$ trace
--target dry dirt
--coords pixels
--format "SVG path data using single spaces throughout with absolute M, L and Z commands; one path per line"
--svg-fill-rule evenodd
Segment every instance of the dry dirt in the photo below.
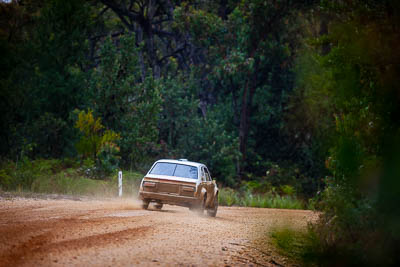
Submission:
M 131 199 L 115 200 L 84 200 L 52 199 L 48 200 L 16 198 L 0 199 L 0 266 L 172 266 L 288 266 L 294 264 L 278 254 L 268 242 L 268 231 L 275 227 L 285 225 L 301 228 L 305 227 L 308 221 L 315 219 L 316 215 L 309 211 L 266 209 L 231 207 L 220 207 L 216 218 L 198 215 L 185 208 L 165 205 L 161 211 L 140 209 L 139 202 Z

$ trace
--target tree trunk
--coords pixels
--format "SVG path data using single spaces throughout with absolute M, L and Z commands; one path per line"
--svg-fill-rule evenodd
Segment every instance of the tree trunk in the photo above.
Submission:
M 246 163 L 247 157 L 247 143 L 250 124 L 249 120 L 250 116 L 250 111 L 252 104 L 253 97 L 256 89 L 255 84 L 250 85 L 251 82 L 249 78 L 247 81 L 243 92 L 242 99 L 240 118 L 239 135 L 239 150 L 241 154 L 241 161 L 239 165 L 238 172 L 239 175 L 243 173 L 244 167 Z
M 161 75 L 160 67 L 158 63 L 158 59 L 156 54 L 157 52 L 154 46 L 154 36 L 150 29 L 150 32 L 148 32 L 147 43 L 146 41 L 148 53 L 150 59 L 150 63 L 153 71 L 153 76 L 155 79 L 159 79 Z
M 239 174 L 240 173 L 244 170 L 242 168 L 246 160 L 247 139 L 248 131 L 248 104 L 247 100 L 248 96 L 248 87 L 249 81 L 247 81 L 246 85 L 243 91 L 241 109 L 240 117 L 239 136 L 239 150 L 241 154 L 241 162 L 239 170 Z
M 146 70 L 144 61 L 143 52 L 141 48 L 139 51 L 139 61 L 141 72 L 141 81 L 144 82 L 146 75 Z M 141 28 L 139 27 L 135 27 L 136 29 L 136 41 L 138 46 L 140 45 L 143 40 L 143 32 Z
M 321 17 L 320 28 L 320 33 L 319 31 L 320 36 L 327 35 L 328 33 L 328 27 L 329 19 L 326 15 L 322 15 Z M 327 55 L 330 51 L 330 45 L 328 42 L 324 42 L 322 46 L 322 50 L 321 51 L 322 55 Z

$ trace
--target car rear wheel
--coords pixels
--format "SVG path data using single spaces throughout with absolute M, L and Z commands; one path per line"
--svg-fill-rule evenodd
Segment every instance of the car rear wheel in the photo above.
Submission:
M 207 211 L 207 215 L 212 217 L 216 217 L 217 212 L 218 208 L 218 195 L 216 195 L 214 199 L 213 208 L 214 209 L 208 209 Z
M 157 203 L 154 205 L 156 209 L 161 210 L 163 206 L 163 203 Z
M 143 201 L 142 199 L 142 204 L 141 205 L 142 209 L 148 209 L 148 208 L 150 201 L 145 199 Z

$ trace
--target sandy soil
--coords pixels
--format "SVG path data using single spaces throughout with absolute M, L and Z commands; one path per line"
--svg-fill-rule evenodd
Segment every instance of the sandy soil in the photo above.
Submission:
M 139 202 L 127 199 L 119 200 L 81 200 L 53 199 L 47 200 L 16 198 L 8 199 L 0 199 L 0 266 L 170 266 L 288 266 L 293 264 L 275 252 L 272 246 L 268 245 L 268 231 L 273 227 L 285 225 L 302 228 L 306 226 L 307 222 L 315 219 L 316 215 L 309 211 L 284 210 L 231 207 L 220 207 L 216 218 L 198 215 L 185 208 L 165 205 L 161 211 L 140 209 Z

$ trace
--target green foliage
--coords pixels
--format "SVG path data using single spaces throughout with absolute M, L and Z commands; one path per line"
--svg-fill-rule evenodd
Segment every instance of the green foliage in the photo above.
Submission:
M 5 19 L 1 18 L 0 44 L 4 55 L 1 62 L 1 106 L 0 148 L 2 155 L 17 160 L 23 155 L 34 158 L 50 158 L 75 157 L 77 153 L 99 159 L 95 167 L 108 171 L 115 169 L 118 151 L 120 165 L 132 169 L 147 168 L 149 162 L 162 157 L 185 158 L 205 162 L 218 180 L 230 186 L 236 186 L 240 174 L 244 180 L 250 172 L 260 176 L 265 173 L 264 160 L 294 166 L 297 160 L 292 156 L 293 148 L 284 130 L 284 110 L 293 81 L 293 74 L 290 68 L 296 45 L 294 38 L 298 24 L 290 13 L 303 7 L 302 1 L 280 1 L 277 5 L 260 1 L 218 3 L 171 3 L 166 20 L 159 24 L 153 38 L 147 31 L 133 30 L 132 26 L 142 27 L 142 23 L 129 26 L 120 19 L 126 14 L 118 14 L 115 9 L 105 9 L 101 1 L 93 3 L 74 1 L 45 0 L 41 5 L 31 1 L 7 3 L 1 3 Z M 121 151 L 112 146 L 100 146 L 101 140 L 82 139 L 75 127 L 74 112 L 76 110 L 93 110 L 93 116 L 100 119 L 105 128 L 119 134 L 121 138 L 116 142 Z M 155 22 L 146 17 L 148 24 Z
M 218 198 L 219 196 L 219 204 L 223 206 L 229 206 L 238 205 L 240 202 L 240 197 L 238 192 L 230 188 L 221 188 L 219 191 Z
M 238 160 L 239 154 L 237 150 L 237 139 L 224 130 L 222 126 L 214 119 L 208 117 L 204 119 L 193 119 L 190 123 L 190 127 L 187 128 L 184 135 L 179 140 L 177 152 L 190 160 L 204 162 L 212 171 L 211 175 L 217 179 L 217 180 L 229 185 L 235 185 L 234 178 L 236 174 L 236 164 Z
M 102 176 L 106 176 L 110 175 L 114 173 L 114 175 L 119 168 L 120 156 L 117 154 L 119 154 L 119 149 L 115 144 L 108 142 L 101 148 L 99 152 L 97 157 L 98 167 L 99 168 L 98 172 L 100 172 Z
M 295 191 L 294 187 L 293 187 L 289 185 L 282 185 L 281 184 L 280 189 L 283 193 L 283 194 L 291 196 L 295 195 L 296 191 Z
M 398 226 L 400 216 L 396 206 L 399 200 L 398 165 L 392 159 L 398 159 L 399 108 L 397 84 L 399 80 L 399 69 L 393 66 L 400 62 L 400 56 L 396 44 L 400 39 L 400 34 L 392 27 L 398 19 L 400 6 L 394 1 L 381 2 L 375 1 L 352 1 L 352 3 L 337 3 L 326 10 L 342 18 L 333 21 L 329 35 L 314 41 L 313 61 L 316 65 L 310 73 L 304 73 L 305 101 L 310 105 L 310 109 L 330 119 L 330 123 L 323 119 L 322 124 L 326 126 L 321 136 L 327 136 L 330 141 L 329 156 L 326 161 L 326 166 L 332 172 L 325 181 L 327 186 L 322 194 L 319 206 L 324 212 L 319 223 L 315 225 L 314 230 L 319 239 L 320 246 L 315 263 L 334 266 L 343 265 L 395 265 L 400 262 L 398 246 L 400 238 L 400 230 Z M 326 55 L 318 55 L 317 49 L 328 42 L 332 46 Z
M 266 180 L 274 186 L 287 185 L 291 185 L 292 187 L 300 189 L 302 180 L 305 177 L 301 177 L 301 175 L 299 169 L 295 166 L 291 166 L 286 168 L 278 165 L 278 164 L 270 162 L 268 162 L 264 163 L 264 165 L 267 169 L 265 179 Z
M 165 144 L 164 151 L 161 151 L 161 157 L 183 158 L 187 158 L 194 161 L 204 162 L 212 171 L 212 176 L 226 184 L 233 185 L 236 174 L 236 166 L 239 159 L 237 137 L 224 128 L 224 120 L 219 119 L 224 115 L 218 107 L 214 107 L 213 109 L 203 110 L 201 116 L 199 113 L 199 105 L 201 109 L 201 104 L 196 98 L 196 94 L 199 89 L 199 81 L 194 77 L 179 73 L 174 77 L 168 76 L 162 80 L 162 90 L 161 92 L 163 101 L 162 108 L 158 124 L 160 131 L 160 143 Z
M 83 159 L 90 159 L 90 163 L 85 161 L 85 173 L 90 176 L 108 176 L 118 168 L 119 155 L 118 157 L 119 148 L 115 143 L 120 139 L 120 135 L 110 130 L 105 130 L 100 118 L 94 118 L 91 109 L 87 112 L 83 111 L 79 112 L 75 127 L 79 129 L 82 134 L 81 138 L 76 145 L 78 153 L 82 155 Z M 91 164 L 92 160 L 96 161 L 96 165 Z
M 288 227 L 278 227 L 273 229 L 269 234 L 272 239 L 273 245 L 283 254 L 296 262 L 300 262 L 304 266 L 314 266 L 315 260 L 318 258 L 323 258 L 327 260 L 321 265 L 324 266 L 331 260 L 333 255 L 323 255 L 320 253 L 322 250 L 319 241 L 318 237 L 314 231 L 309 227 L 306 231 L 302 230 L 296 230 L 292 228 Z M 339 254 L 335 256 L 340 257 Z
M 64 171 L 50 176 L 48 175 L 41 175 L 32 183 L 31 190 L 32 192 L 41 193 L 52 193 L 69 195 L 106 196 L 115 196 L 117 188 L 118 187 L 114 185 L 112 186 L 108 183 L 104 181 L 98 181 L 83 177 L 78 174 L 75 170 L 71 169 L 67 169 Z
M 198 119 L 197 108 L 198 110 L 199 102 L 195 97 L 196 89 L 195 81 L 193 81 L 193 77 L 187 77 L 180 72 L 178 75 L 174 77 L 168 76 L 163 79 L 161 88 L 162 108 L 158 122 L 158 126 L 160 130 L 160 138 L 169 145 L 170 148 L 175 149 L 179 141 L 186 136 L 190 136 L 186 133 L 188 128 L 192 128 Z
M 89 4 L 74 0 L 70 1 L 46 0 L 39 4 L 33 1 L 1 3 L 1 19 L 9 22 L 1 23 L 1 33 L 0 42 L 2 51 L 7 57 L 1 59 L 1 65 L 8 67 L 0 78 L 2 102 L 0 105 L 2 109 L 0 123 L 4 132 L 0 131 L 1 145 L 1 153 L 15 159 L 19 157 L 26 143 L 35 144 L 35 148 L 29 156 L 48 157 L 74 156 L 73 149 L 73 128 L 68 119 L 71 111 L 81 104 L 83 99 L 85 55 L 87 51 L 87 37 L 91 23 L 88 15 L 92 10 Z
M 40 176 L 33 182 L 31 189 L 32 192 L 49 194 L 50 193 L 84 196 L 107 197 L 115 197 L 118 193 L 118 182 L 117 175 L 112 176 L 112 179 L 108 179 L 107 181 L 101 180 L 94 180 L 80 175 L 80 172 L 74 169 L 67 169 L 51 176 L 46 175 Z M 138 179 L 133 179 L 132 177 L 144 176 L 138 173 L 133 173 L 129 176 L 124 174 L 123 183 L 123 197 L 135 197 L 138 190 Z
M 267 208 L 292 209 L 304 209 L 303 203 L 294 196 L 281 196 L 277 194 L 270 192 L 265 193 L 261 194 L 255 194 L 250 191 L 243 191 L 240 193 L 230 188 L 221 188 L 219 194 L 219 199 L 220 205 L 233 206 L 235 205 L 240 206 L 250 207 Z
M 79 129 L 82 134 L 80 141 L 76 144 L 77 152 L 85 158 L 91 157 L 91 158 L 95 159 L 102 145 L 102 130 L 104 127 L 101 123 L 101 118 L 94 119 L 91 109 L 87 113 L 84 111 L 79 112 L 78 119 L 76 122 L 75 127 Z
M 58 117 L 51 113 L 46 112 L 42 115 L 30 126 L 32 139 L 36 141 L 33 153 L 41 155 L 46 158 L 54 157 L 58 157 L 62 155 L 64 148 L 67 144 L 67 141 L 63 137 L 65 130 L 66 132 L 68 127 L 66 121 Z
M 276 229 L 271 232 L 271 236 L 273 240 L 273 244 L 281 250 L 285 254 L 293 258 L 297 259 L 301 258 L 302 250 L 304 246 L 304 244 L 302 238 L 304 238 L 301 234 L 301 233 L 288 228 L 283 228 L 281 229 Z
M 95 175 L 95 173 L 93 169 L 95 168 L 95 161 L 91 158 L 87 158 L 83 160 L 82 163 L 81 167 L 83 172 L 85 172 L 86 176 L 90 177 L 94 177 Z
M 261 193 L 261 194 L 269 192 L 275 192 L 275 187 L 274 187 L 267 181 L 263 179 L 261 181 L 255 180 L 246 181 L 242 181 L 241 186 L 242 187 L 240 187 L 242 191 L 249 191 L 255 193 Z
M 236 150 L 236 155 L 238 159 L 233 166 L 237 176 L 241 175 L 243 179 L 246 173 L 254 173 L 261 176 L 265 171 L 262 165 L 263 161 L 287 162 L 291 164 L 299 159 L 293 160 L 293 145 L 287 141 L 288 137 L 283 129 L 284 123 L 284 110 L 293 84 L 293 74 L 290 69 L 291 56 L 295 53 L 288 46 L 297 29 L 297 23 L 290 14 L 292 10 L 305 6 L 302 1 L 283 1 L 276 5 L 264 1 L 247 1 L 230 4 L 219 7 L 226 12 L 222 19 L 217 14 L 216 9 L 211 7 L 198 9 L 184 4 L 175 10 L 176 19 L 175 26 L 181 30 L 185 29 L 196 37 L 196 43 L 208 51 L 206 61 L 195 68 L 195 77 L 207 77 L 203 79 L 198 79 L 198 85 L 201 105 L 205 103 L 213 103 L 207 107 L 201 106 L 202 116 L 208 117 L 210 110 L 218 116 L 211 119 L 216 120 L 236 144 L 232 148 Z
M 190 6 L 183 2 L 183 5 L 178 7 L 174 11 L 175 22 L 173 25 L 174 28 L 180 30 L 185 30 L 185 27 L 188 27 L 188 31 L 192 36 L 196 36 L 195 44 L 202 47 L 206 47 L 215 46 L 215 42 L 218 42 L 220 36 L 224 33 L 224 29 L 222 19 L 215 14 L 211 13 L 216 10 L 205 10 L 207 7 L 200 9 Z M 208 5 L 213 3 L 207 3 Z
M 107 181 L 101 180 L 93 180 L 82 175 L 77 162 L 66 159 L 64 161 L 58 160 L 37 160 L 33 161 L 25 160 L 17 163 L 11 162 L 3 162 L 0 171 L 0 189 L 10 191 L 27 191 L 37 193 L 76 195 L 87 196 L 112 197 L 118 195 L 118 178 L 116 174 L 112 175 Z M 136 172 L 123 172 L 123 196 L 130 197 L 136 196 L 143 175 Z M 88 158 L 83 165 L 84 168 L 94 167 L 94 161 Z
M 160 110 L 161 100 L 160 93 L 160 82 L 151 77 L 151 72 L 142 81 L 139 65 L 139 49 L 135 45 L 135 36 L 132 34 L 127 34 L 119 39 L 119 43 L 117 46 L 111 38 L 106 38 L 101 47 L 99 55 L 101 59 L 98 66 L 93 70 L 89 84 L 88 93 L 90 102 L 89 107 L 93 108 L 95 114 L 101 117 L 105 127 L 119 133 L 121 138 L 118 144 L 121 149 L 121 155 L 125 165 L 132 166 L 148 161 L 148 158 L 152 156 L 152 152 L 157 149 L 157 140 L 158 134 L 157 121 Z
M 0 169 L 0 188 L 3 190 L 7 190 L 11 189 L 12 185 L 12 177 L 9 175 L 8 175 L 6 171 L 2 169 L 1 171 Z
M 62 167 L 62 162 L 59 160 L 40 160 L 30 161 L 27 157 L 23 157 L 21 160 L 15 163 L 10 161 L 4 162 L 3 161 L 0 169 L 1 177 L 1 185 L 3 189 L 10 190 L 31 190 L 32 183 L 41 175 L 50 175 L 52 174 Z

